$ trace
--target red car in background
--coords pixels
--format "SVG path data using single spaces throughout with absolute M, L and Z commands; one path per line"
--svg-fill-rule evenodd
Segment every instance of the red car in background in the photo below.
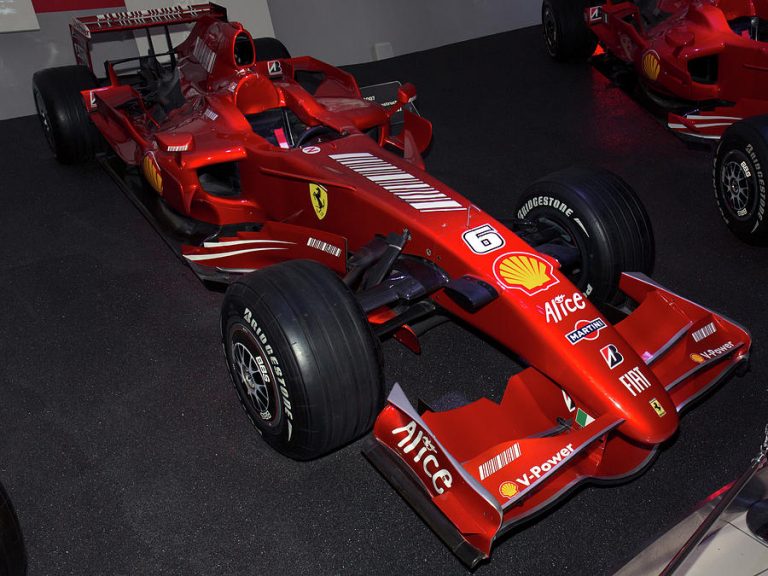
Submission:
M 768 1 L 757 0 L 543 0 L 542 20 L 546 45 L 551 56 L 562 61 L 587 60 L 597 47 L 634 69 L 640 86 L 648 97 L 667 111 L 667 126 L 680 136 L 700 140 L 721 140 L 715 159 L 714 181 L 715 195 L 721 215 L 731 230 L 744 241 L 756 244 L 768 244 L 768 222 L 765 217 L 766 191 L 763 167 L 768 166 L 767 119 L 755 116 L 768 114 Z
M 512 219 L 496 219 L 426 172 L 422 154 L 431 139 L 431 123 L 407 110 L 401 126 L 393 127 L 393 116 L 415 98 L 415 88 L 404 84 L 387 108 L 364 98 L 351 74 L 308 57 L 292 58 L 276 39 L 253 39 L 240 24 L 228 22 L 223 8 L 209 4 L 80 18 L 71 27 L 79 65 L 36 72 L 33 87 L 43 128 L 57 158 L 66 163 L 87 160 L 106 147 L 102 162 L 145 210 L 169 227 L 185 260 L 204 279 L 230 283 L 222 303 L 221 328 L 227 363 L 243 408 L 264 439 L 280 453 L 296 459 L 317 458 L 374 429 L 363 452 L 468 566 L 488 557 L 494 540 L 588 479 L 614 480 L 633 475 L 650 462 L 659 445 L 676 434 L 679 410 L 748 362 L 751 337 L 741 326 L 662 287 L 643 274 L 653 267 L 654 245 L 650 221 L 635 192 L 618 177 L 603 170 L 575 168 L 540 179 L 521 195 Z M 500 404 L 484 398 L 450 410 L 415 409 L 397 384 L 385 402 L 379 340 L 390 336 L 417 352 L 420 336 L 447 316 L 463 321 L 522 359 L 523 369 L 511 376 Z M 101 31 L 142 29 L 190 22 L 195 24 L 186 41 L 168 51 L 106 63 L 105 78 L 96 79 L 89 55 L 91 37 Z

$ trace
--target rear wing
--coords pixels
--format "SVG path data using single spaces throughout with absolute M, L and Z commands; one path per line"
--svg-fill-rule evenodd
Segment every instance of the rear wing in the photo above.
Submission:
M 93 72 L 91 56 L 92 35 L 105 32 L 125 31 L 141 29 L 146 29 L 149 40 L 149 28 L 164 27 L 169 44 L 171 50 L 168 27 L 173 25 L 194 23 L 205 17 L 210 17 L 227 22 L 227 10 L 222 6 L 213 3 L 186 5 L 133 11 L 117 12 L 78 17 L 73 19 L 70 25 L 70 32 L 77 64 L 86 66 Z

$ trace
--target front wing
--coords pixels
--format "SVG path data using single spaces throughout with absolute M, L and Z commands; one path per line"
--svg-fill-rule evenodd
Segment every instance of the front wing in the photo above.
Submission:
M 502 401 L 498 404 L 485 398 L 450 411 L 417 413 L 399 385 L 395 385 L 362 452 L 456 555 L 470 568 L 489 556 L 494 540 L 506 531 L 546 509 L 583 480 L 611 481 L 626 478 L 641 471 L 654 456 L 657 446 L 637 444 L 620 433 L 622 421 L 610 413 L 590 415 L 576 405 L 558 385 L 532 366 L 509 378 Z M 669 291 L 640 274 L 624 274 L 620 288 L 639 304 L 633 313 L 615 326 L 624 338 L 634 348 L 666 388 L 678 412 L 747 361 L 751 337 L 742 327 L 711 311 Z

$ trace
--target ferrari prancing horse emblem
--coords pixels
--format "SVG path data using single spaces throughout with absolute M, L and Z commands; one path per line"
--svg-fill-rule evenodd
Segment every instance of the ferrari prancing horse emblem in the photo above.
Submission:
M 324 186 L 313 183 L 309 184 L 310 197 L 315 213 L 319 220 L 323 220 L 327 212 L 328 203 L 327 190 Z

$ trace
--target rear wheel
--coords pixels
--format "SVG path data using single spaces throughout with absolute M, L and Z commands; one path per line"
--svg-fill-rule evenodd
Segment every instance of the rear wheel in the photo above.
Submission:
M 61 162 L 67 164 L 83 162 L 94 158 L 95 154 L 103 148 L 103 138 L 90 120 L 80 92 L 97 87 L 96 79 L 87 67 L 75 65 L 46 69 L 36 72 L 33 77 L 33 92 L 37 112 L 47 140 L 57 159 Z
M 277 39 L 269 37 L 262 37 L 253 40 L 254 44 L 256 60 L 259 61 L 265 61 L 279 59 L 288 59 L 291 57 L 289 52 L 285 46 Z
M 571 61 L 586 60 L 594 51 L 597 45 L 597 38 L 587 25 L 584 19 L 586 4 L 583 0 L 544 0 L 542 4 L 542 22 L 546 46 L 550 55 L 557 60 L 564 61 Z
M 768 116 L 759 116 L 740 121 L 728 128 L 721 139 L 714 159 L 713 182 L 716 202 L 723 219 L 731 231 L 742 240 L 751 244 L 764 245 L 768 244 L 768 220 L 766 216 L 766 168 L 768 168 Z
M 650 274 L 653 268 L 655 248 L 650 220 L 639 198 L 632 188 L 618 176 L 606 170 L 590 168 L 570 168 L 544 177 L 528 188 L 519 201 L 516 216 L 533 224 L 540 233 L 544 233 L 547 243 L 537 247 L 543 252 L 570 255 L 567 264 L 563 258 L 563 270 L 574 284 L 597 304 L 621 305 L 626 298 L 619 292 L 618 286 L 621 273 L 625 271 Z
M 357 301 L 351 292 L 331 270 L 315 262 L 297 260 L 281 263 L 249 274 L 229 286 L 223 303 L 221 323 L 227 362 L 240 400 L 249 418 L 270 445 L 287 456 L 301 460 L 315 458 L 342 446 L 368 431 L 383 404 L 383 380 L 378 343 Z

